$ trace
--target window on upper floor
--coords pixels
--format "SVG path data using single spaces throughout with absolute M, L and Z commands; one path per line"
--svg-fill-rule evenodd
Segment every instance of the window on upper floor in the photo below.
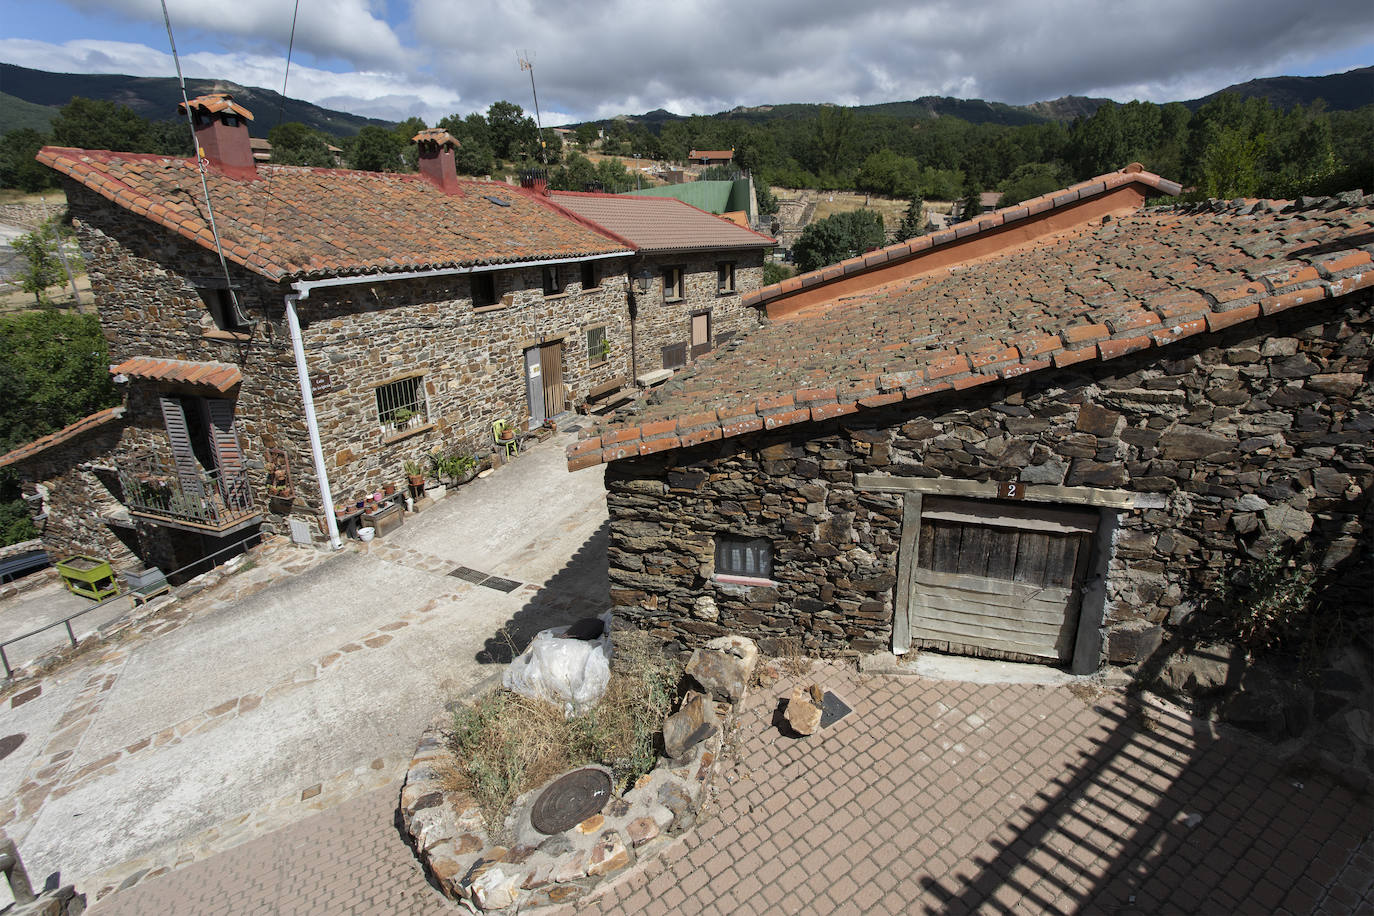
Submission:
M 221 285 L 197 287 L 197 291 L 213 320 L 216 329 L 233 333 L 249 333 L 252 323 L 244 311 L 240 292 Z
M 734 293 L 736 289 L 735 280 L 735 262 L 722 262 L 717 265 L 717 282 L 718 294 L 724 295 Z
M 664 301 L 678 301 L 685 298 L 684 272 L 681 267 L 670 267 L 663 270 L 663 293 Z
M 596 262 L 583 262 L 581 265 L 581 287 L 583 291 L 598 288 L 600 281 Z
M 495 277 L 494 273 L 479 273 L 471 275 L 471 295 L 474 308 L 485 308 L 495 305 L 498 300 L 496 290 Z
M 563 293 L 565 286 L 565 281 L 560 272 L 560 265 L 551 265 L 543 267 L 543 294 L 549 297 Z

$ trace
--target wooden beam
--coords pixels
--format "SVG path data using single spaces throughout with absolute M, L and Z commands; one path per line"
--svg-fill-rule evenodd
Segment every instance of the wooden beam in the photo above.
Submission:
M 893 634 L 893 652 L 897 655 L 905 654 L 910 648 L 910 614 L 911 586 L 918 556 L 922 506 L 922 495 L 918 492 L 904 492 L 903 497 L 903 518 L 898 557 L 898 575 L 894 605 Z
M 906 494 L 925 494 L 993 499 L 999 498 L 1005 483 L 971 481 L 952 478 L 924 478 L 869 474 L 858 474 L 855 479 L 855 488 L 860 490 Z M 1088 505 L 1106 508 L 1128 510 L 1136 507 L 1138 495 L 1130 491 L 1048 485 L 1024 485 L 1024 501 Z

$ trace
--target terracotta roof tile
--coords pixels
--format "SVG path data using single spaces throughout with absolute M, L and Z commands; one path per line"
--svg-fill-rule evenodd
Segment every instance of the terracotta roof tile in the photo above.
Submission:
M 13 465 L 35 456 L 55 446 L 71 440 L 88 431 L 99 427 L 124 416 L 126 409 L 122 406 L 115 406 L 88 416 L 60 430 L 15 449 L 0 457 L 0 468 Z
M 700 209 L 675 198 L 554 191 L 549 197 L 556 205 L 632 244 L 641 251 L 650 252 L 763 248 L 777 245 L 776 240 L 738 225 L 732 221 Z
M 622 437 L 658 435 L 651 451 L 669 448 L 663 442 L 701 441 L 701 425 L 679 439 L 677 417 L 698 418 L 714 409 L 723 436 L 806 422 L 1092 360 L 1109 360 L 1278 312 L 1374 286 L 1374 196 L 1342 196 L 1338 207 L 1330 203 L 1247 202 L 1238 207 L 1217 202 L 1146 210 L 1035 246 L 809 306 L 732 341 L 664 384 L 635 413 L 588 433 L 606 443 Z M 645 452 L 641 449 L 600 450 L 602 462 Z M 575 467 L 587 466 L 589 452 L 578 452 Z
M 210 362 L 196 362 L 146 357 L 135 357 L 111 368 L 111 374 L 123 374 L 132 378 L 185 384 L 211 388 L 221 393 L 226 393 L 242 382 L 242 373 L 234 365 Z
M 502 183 L 462 180 L 457 195 L 446 195 L 419 175 L 381 173 L 259 164 L 256 179 L 237 179 L 211 170 L 206 176 L 226 257 L 259 274 L 278 281 L 586 256 L 629 251 L 627 246 L 592 227 L 571 219 L 544 199 Z M 154 155 L 44 147 L 36 159 L 124 207 L 146 211 L 146 217 L 209 249 L 214 238 L 204 217 L 200 173 L 192 160 Z

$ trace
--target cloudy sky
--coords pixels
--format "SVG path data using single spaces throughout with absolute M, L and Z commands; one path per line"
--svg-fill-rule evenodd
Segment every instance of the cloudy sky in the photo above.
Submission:
M 743 105 L 819 101 L 858 104 L 940 95 L 1024 103 L 1072 94 L 1165 101 L 1197 97 L 1233 83 L 1276 74 L 1321 75 L 1374 64 L 1374 17 L 1368 0 L 1166 0 L 1132 4 L 1111 0 L 877 0 L 856 6 L 834 0 L 684 0 L 655 4 L 610 0 L 460 0 L 301 0 L 287 94 L 329 107 L 393 120 L 417 114 L 430 123 L 447 114 L 474 112 L 503 97 L 532 110 L 529 81 L 516 62 L 522 53 L 533 60 L 545 125 L 664 108 L 679 113 L 712 113 Z M 53 71 L 175 75 L 159 0 L 0 0 L 0 61 Z M 292 13 L 292 0 L 167 0 L 185 74 L 281 90 Z

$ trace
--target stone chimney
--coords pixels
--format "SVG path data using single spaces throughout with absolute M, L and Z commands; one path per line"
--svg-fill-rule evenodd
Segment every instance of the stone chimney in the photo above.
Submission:
M 538 195 L 549 196 L 547 171 L 540 169 L 530 169 L 520 172 L 521 187 Z
M 185 114 L 188 103 L 191 111 L 199 157 L 207 161 L 212 169 L 234 178 L 252 179 L 258 177 L 250 141 L 248 123 L 254 117 L 246 108 L 232 101 L 232 97 L 226 93 L 211 93 L 178 105 L 179 112 Z
M 418 160 L 419 170 L 423 178 L 447 195 L 454 195 L 460 193 L 459 184 L 456 172 L 455 151 L 461 144 L 446 131 L 440 128 L 430 128 L 419 132 L 412 140 L 418 145 Z

